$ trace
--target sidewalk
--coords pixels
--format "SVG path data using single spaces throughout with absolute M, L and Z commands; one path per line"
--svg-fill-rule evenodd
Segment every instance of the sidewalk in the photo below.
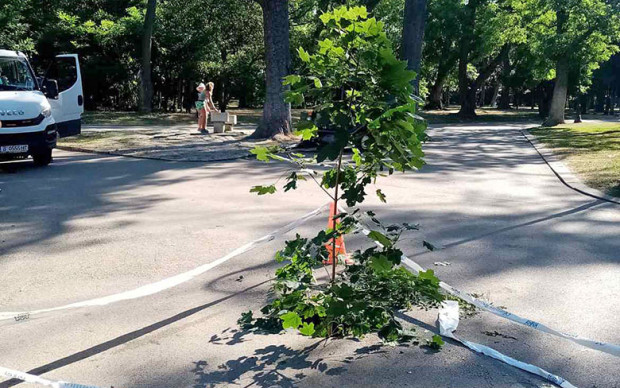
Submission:
M 236 125 L 234 131 L 218 134 L 212 133 L 213 128 L 209 126 L 210 135 L 199 135 L 194 127 L 190 125 L 164 126 L 131 126 L 107 125 L 85 126 L 82 130 L 82 135 L 60 140 L 57 148 L 70 151 L 90 152 L 170 161 L 201 162 L 207 162 L 239 159 L 251 155 L 249 150 L 260 144 L 272 144 L 273 140 L 255 140 L 246 138 L 256 129 L 255 125 L 249 124 Z

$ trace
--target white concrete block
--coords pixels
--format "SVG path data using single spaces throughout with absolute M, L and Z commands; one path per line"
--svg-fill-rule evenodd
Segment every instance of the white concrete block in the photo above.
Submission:
M 223 133 L 225 128 L 224 129 L 225 123 L 223 122 L 213 122 L 214 133 Z
M 215 122 L 219 122 L 224 123 L 228 121 L 230 116 L 228 112 L 211 112 L 211 121 L 215 123 Z
M 237 115 L 229 115 L 229 117 L 227 121 L 226 120 L 226 124 L 236 125 L 237 123 Z

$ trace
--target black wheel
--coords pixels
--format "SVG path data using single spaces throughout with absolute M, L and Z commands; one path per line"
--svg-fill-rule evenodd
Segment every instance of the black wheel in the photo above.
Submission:
M 36 152 L 32 154 L 33 161 L 36 166 L 46 166 L 51 163 L 52 159 L 52 149 L 45 149 Z

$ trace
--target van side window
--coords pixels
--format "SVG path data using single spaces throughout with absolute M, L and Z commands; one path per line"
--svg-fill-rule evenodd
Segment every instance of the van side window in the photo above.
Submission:
M 76 83 L 77 79 L 77 70 L 75 60 L 74 58 L 56 58 L 55 64 L 54 62 L 49 69 L 47 74 L 47 78 L 56 80 L 58 85 L 58 91 L 61 92 L 65 91 L 69 89 Z

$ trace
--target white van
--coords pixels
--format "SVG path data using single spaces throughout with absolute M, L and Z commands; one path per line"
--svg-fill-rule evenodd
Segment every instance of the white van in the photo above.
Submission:
M 81 117 L 84 110 L 84 103 L 81 74 L 78 57 L 74 54 L 62 55 L 57 56 L 44 77 L 38 79 L 24 54 L 20 52 L 0 49 L 0 161 L 26 158 L 31 155 L 35 164 L 43 166 L 49 164 L 52 159 L 52 150 L 56 145 L 57 138 L 81 134 Z

